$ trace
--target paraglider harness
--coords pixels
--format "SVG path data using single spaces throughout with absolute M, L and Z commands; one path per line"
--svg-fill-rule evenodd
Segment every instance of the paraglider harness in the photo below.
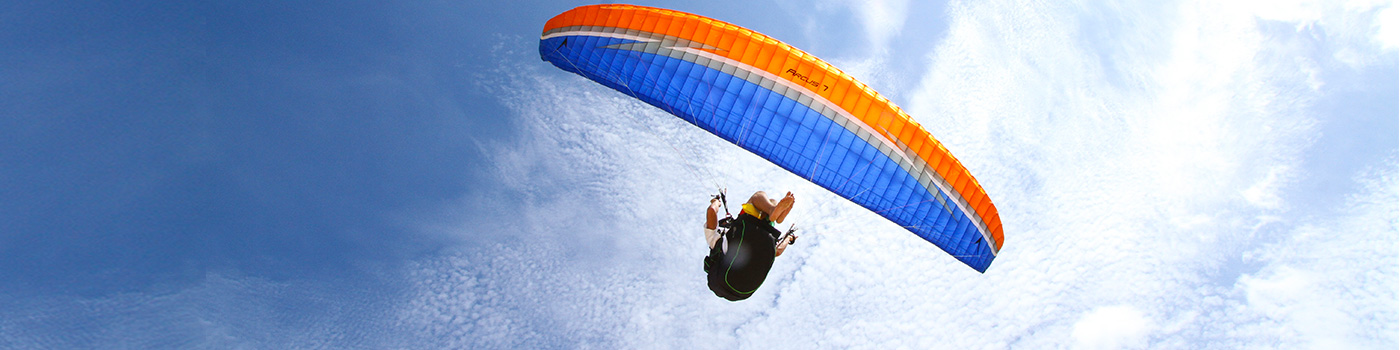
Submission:
M 725 217 L 717 222 L 715 231 L 721 237 L 711 249 L 709 254 L 704 260 L 704 269 L 707 273 L 708 286 L 717 296 L 733 301 L 747 299 L 763 282 L 772 265 L 776 251 L 777 242 L 790 239 L 789 244 L 795 243 L 795 224 L 785 232 L 779 231 L 765 214 L 748 204 L 744 204 L 744 210 L 736 217 L 729 213 L 725 192 L 721 189 L 720 193 L 711 198 L 720 200 L 725 210 Z

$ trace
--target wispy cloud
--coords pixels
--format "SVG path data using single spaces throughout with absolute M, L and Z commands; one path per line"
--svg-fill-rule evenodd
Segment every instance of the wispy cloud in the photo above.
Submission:
M 871 1 L 853 0 L 827 0 L 828 5 L 848 11 L 854 16 L 861 27 L 870 48 L 882 53 L 888 50 L 890 41 L 899 35 L 909 15 L 909 0 L 875 0 Z M 826 30 L 835 30 L 835 28 L 822 28 Z
M 1230 308 L 1241 311 L 1226 318 L 1225 323 L 1242 325 L 1234 332 L 1259 341 L 1274 341 L 1315 349 L 1358 348 L 1387 348 L 1397 343 L 1397 310 L 1400 306 L 1400 295 L 1396 294 L 1398 247 L 1400 227 L 1396 215 L 1400 207 L 1400 181 L 1393 163 L 1358 174 L 1357 179 L 1362 191 L 1351 196 L 1336 217 L 1317 217 L 1293 228 L 1278 241 L 1256 247 L 1244 255 L 1247 260 L 1263 265 L 1258 271 L 1242 275 L 1232 292 L 1243 294 L 1243 300 L 1235 299 Z
M 1336 1 L 1299 0 L 1275 1 L 1255 0 L 1224 4 L 1230 11 L 1251 13 L 1264 21 L 1275 21 L 1292 25 L 1296 31 L 1324 38 L 1334 46 L 1333 58 L 1356 68 L 1368 64 L 1379 58 L 1377 54 L 1396 49 L 1397 43 L 1395 2 L 1383 0 L 1358 0 Z

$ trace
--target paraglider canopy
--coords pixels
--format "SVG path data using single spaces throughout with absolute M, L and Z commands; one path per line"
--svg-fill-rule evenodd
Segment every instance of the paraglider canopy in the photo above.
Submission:
M 985 272 L 1002 247 L 1003 237 L 999 214 L 983 188 L 962 164 L 924 128 L 886 98 L 830 64 L 768 36 L 718 20 L 678 11 L 630 5 L 591 5 L 569 10 L 549 20 L 543 29 L 539 48 L 542 59 L 664 110 L 890 220 L 939 247 L 977 271 Z

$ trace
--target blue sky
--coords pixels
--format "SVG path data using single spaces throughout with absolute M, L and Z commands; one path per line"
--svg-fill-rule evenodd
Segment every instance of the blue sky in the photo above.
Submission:
M 1397 150 L 1397 11 L 1392 1 L 1082 3 L 779 1 L 647 4 L 715 17 L 769 34 L 841 67 L 903 106 L 976 175 L 1001 211 L 1008 243 L 986 274 L 978 274 L 888 222 L 649 106 L 539 61 L 536 47 L 544 20 L 584 2 L 503 3 L 243 2 L 227 4 L 5 2 L 0 9 L 0 282 L 0 348 L 110 348 L 659 347 L 1161 348 L 1395 348 L 1400 331 Z M 803 199 L 793 214 L 810 232 L 775 267 L 759 296 L 740 303 L 722 302 L 703 288 L 700 207 L 716 181 L 737 192 L 792 190 Z

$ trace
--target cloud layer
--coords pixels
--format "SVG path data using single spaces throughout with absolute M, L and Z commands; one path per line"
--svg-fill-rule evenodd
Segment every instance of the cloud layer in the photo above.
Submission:
M 1285 16 L 1265 5 L 1221 7 L 1211 3 L 1147 4 L 1145 8 L 1103 4 L 952 3 L 950 5 L 950 37 L 936 51 L 908 109 L 973 170 L 997 202 L 1009 233 L 1005 251 L 985 276 L 969 271 L 910 234 L 667 115 L 583 79 L 530 66 L 511 67 L 502 92 L 532 138 L 521 144 L 498 145 L 501 178 L 525 195 L 521 244 L 502 243 L 422 265 L 421 295 L 404 319 L 420 322 L 447 345 L 633 344 L 808 347 L 886 346 L 979 348 L 1070 346 L 1086 348 L 1308 346 L 1392 347 L 1396 342 L 1395 159 L 1355 178 L 1362 185 L 1345 209 L 1314 208 L 1285 201 L 1321 115 L 1309 114 L 1331 65 L 1381 62 L 1373 59 L 1346 61 L 1348 51 L 1364 58 L 1388 52 L 1363 40 L 1370 32 L 1335 28 L 1326 57 L 1298 45 L 1312 27 L 1333 30 L 1329 17 Z M 722 302 L 705 291 L 698 260 L 704 254 L 698 228 L 703 194 L 718 181 L 739 191 L 793 189 L 803 200 L 793 215 L 806 225 L 809 237 L 775 265 L 771 279 L 755 298 L 741 303 Z M 861 13 L 871 42 L 882 45 L 893 31 L 877 24 L 902 23 L 897 11 Z M 1277 32 L 1269 21 L 1294 22 L 1293 32 Z M 1369 9 L 1326 15 L 1365 18 Z
M 873 51 L 837 63 L 856 75 L 910 79 L 914 88 L 886 90 L 969 167 L 997 204 L 1006 228 L 1007 244 L 986 274 L 978 274 L 907 231 L 653 107 L 535 60 L 534 37 L 502 37 L 496 67 L 480 69 L 476 87 L 498 98 L 519 135 L 474 144 L 490 160 L 478 171 L 490 176 L 472 195 L 433 211 L 405 215 L 422 233 L 447 246 L 401 266 L 356 267 L 382 279 L 373 281 L 269 280 L 229 273 L 160 293 L 133 293 L 91 298 L 7 298 L 0 317 L 0 347 L 242 347 L 569 348 L 1201 348 L 1397 348 L 1400 319 L 1400 186 L 1394 130 L 1342 130 L 1379 134 L 1325 135 L 1326 126 L 1350 121 L 1324 102 L 1368 103 L 1384 113 L 1353 118 L 1395 118 L 1395 100 L 1351 102 L 1348 86 L 1395 88 L 1396 46 L 1394 3 L 1362 1 L 1104 3 L 989 1 L 952 2 L 938 17 L 912 13 L 919 5 L 897 0 L 872 3 L 827 2 L 850 11 Z M 700 228 L 705 200 L 720 185 L 738 199 L 756 190 L 795 192 L 800 200 L 791 216 L 804 237 L 777 261 L 767 282 L 752 299 L 731 304 L 705 289 L 701 260 L 706 251 Z M 948 32 L 916 72 L 889 64 L 909 23 L 946 18 Z M 1351 167 L 1313 160 L 1343 156 L 1312 152 L 1347 136 L 1380 142 L 1359 147 L 1384 160 Z M 1346 186 L 1302 186 L 1318 179 L 1346 178 Z
M 1299 169 L 1325 115 L 1310 112 L 1335 66 L 1393 64 L 1394 52 L 1364 26 L 1337 25 L 1334 18 L 1374 20 L 1375 7 L 1348 7 L 1318 15 L 1308 5 L 1293 13 L 1270 6 L 1219 6 L 1212 2 L 1128 5 L 979 2 L 950 4 L 950 35 L 931 58 L 919 90 L 909 92 L 909 110 L 974 172 L 998 204 L 1009 235 L 1005 250 L 985 276 L 972 272 L 907 232 L 676 119 L 590 82 L 533 65 L 508 64 L 501 89 L 529 138 L 520 144 L 494 145 L 501 179 L 523 196 L 517 222 L 492 226 L 528 243 L 499 242 L 420 265 L 419 296 L 403 316 L 449 346 L 478 345 L 660 346 L 1002 348 L 1011 346 L 1101 348 L 1302 347 L 1393 348 L 1396 344 L 1396 158 L 1355 175 L 1357 192 L 1347 196 L 1345 208 L 1319 208 L 1286 200 L 1298 178 L 1331 169 Z M 719 182 L 738 192 L 793 190 L 802 200 L 793 213 L 809 235 L 778 262 L 768 282 L 753 299 L 739 303 L 722 302 L 705 291 L 698 260 L 704 253 L 698 228 L 705 192 Z M 872 43 L 890 36 L 885 27 L 866 25 Z M 899 13 L 877 11 L 860 15 L 871 24 Z M 1327 31 L 1325 39 L 1309 38 L 1310 31 Z M 1280 21 L 1290 24 L 1283 32 L 1270 24 Z
M 1386 48 L 1350 37 L 1372 38 L 1368 32 L 1331 31 L 1331 21 L 1269 7 L 1223 7 L 1210 3 L 1150 4 L 1145 8 L 1095 4 L 979 3 L 951 4 L 951 33 L 932 59 L 908 110 L 970 167 L 997 202 L 1008 230 L 1008 246 L 987 274 L 972 273 L 912 235 L 661 112 L 579 78 L 528 66 L 501 82 L 531 141 L 501 146 L 500 177 L 524 195 L 524 245 L 501 244 L 421 265 L 423 293 L 406 315 L 449 344 L 633 344 L 807 347 L 949 347 L 1068 346 L 1099 350 L 1127 347 L 1393 347 L 1396 342 L 1396 180 L 1394 160 L 1354 177 L 1361 184 L 1344 209 L 1318 209 L 1283 199 L 1302 173 L 1301 159 L 1322 116 L 1311 112 L 1331 64 L 1375 64 L 1379 59 L 1346 60 L 1351 52 L 1386 56 Z M 730 304 L 707 294 L 701 279 L 700 203 L 715 181 L 740 191 L 793 189 L 803 201 L 794 212 L 810 235 L 779 262 L 765 287 L 752 300 Z M 1328 28 L 1326 55 L 1298 46 L 1309 30 Z M 1293 22 L 1296 34 L 1272 31 L 1269 21 Z M 874 43 L 890 32 L 866 25 Z M 1337 16 L 1372 13 L 1364 8 Z

